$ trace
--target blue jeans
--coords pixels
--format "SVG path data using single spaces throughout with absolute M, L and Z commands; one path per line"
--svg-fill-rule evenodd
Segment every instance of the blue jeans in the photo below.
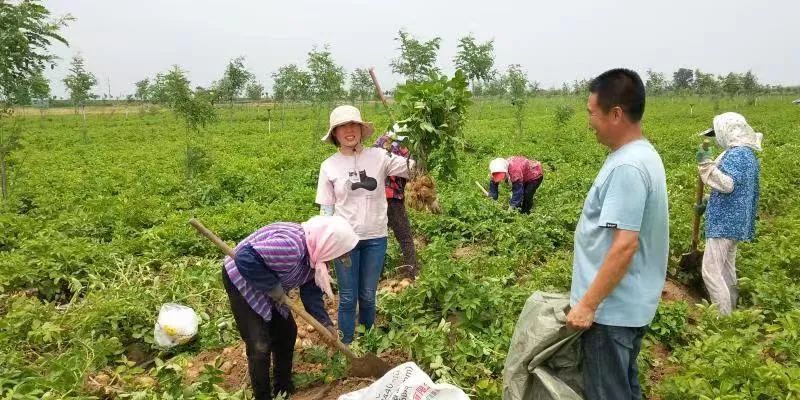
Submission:
M 636 360 L 640 351 L 642 339 L 647 327 L 624 327 L 604 325 L 595 323 L 591 328 L 582 334 L 583 358 L 582 370 L 584 383 L 585 399 L 590 400 L 640 400 L 642 396 Z
M 356 305 L 358 305 L 358 311 L 359 323 L 370 329 L 374 323 L 376 312 L 376 295 L 377 287 L 383 268 L 387 246 L 387 237 L 359 241 L 355 248 L 351 252 L 351 267 L 346 267 L 337 260 L 334 264 L 339 291 L 338 325 L 342 335 L 342 342 L 348 344 L 353 341 L 355 329 Z

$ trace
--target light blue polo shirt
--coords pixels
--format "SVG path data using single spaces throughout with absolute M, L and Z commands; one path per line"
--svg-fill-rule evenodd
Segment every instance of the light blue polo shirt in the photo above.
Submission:
M 587 195 L 579 222 L 575 230 L 571 302 L 573 306 L 583 297 L 603 263 L 612 242 L 613 235 L 616 229 L 639 231 L 638 248 L 625 276 L 615 289 L 600 305 L 595 316 L 595 322 L 606 325 L 632 327 L 641 327 L 649 324 L 654 317 L 666 278 L 669 232 L 667 194 L 665 172 L 661 158 L 652 145 L 644 138 L 629 143 L 609 154 Z

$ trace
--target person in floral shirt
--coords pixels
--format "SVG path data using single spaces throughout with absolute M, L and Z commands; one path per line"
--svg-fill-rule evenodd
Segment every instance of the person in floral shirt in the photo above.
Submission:
M 399 176 L 389 176 L 385 183 L 385 193 L 388 204 L 388 223 L 400 245 L 404 261 L 403 272 L 409 279 L 415 279 L 419 272 L 413 235 L 405 204 L 404 193 L 407 179 Z M 373 147 L 382 148 L 391 153 L 409 159 L 409 149 L 401 143 L 407 138 L 390 131 L 378 138 Z
M 724 152 L 713 161 L 707 158 L 701 159 L 698 167 L 701 180 L 712 189 L 705 213 L 706 218 L 705 227 L 706 244 L 702 266 L 702 276 L 712 302 L 717 305 L 719 312 L 724 315 L 729 315 L 735 309 L 738 298 L 738 284 L 735 263 L 737 242 L 754 240 L 756 219 L 760 192 L 760 163 L 754 151 L 761 151 L 762 134 L 754 131 L 741 114 L 729 112 L 713 117 L 713 127 L 702 133 L 706 136 L 713 136 Z

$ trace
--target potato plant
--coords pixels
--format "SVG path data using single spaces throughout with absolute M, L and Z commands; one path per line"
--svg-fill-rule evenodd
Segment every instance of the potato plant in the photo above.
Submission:
M 465 75 L 461 70 L 457 70 L 453 78 L 449 79 L 445 76 L 432 73 L 427 80 L 417 81 L 410 81 L 398 87 L 396 94 L 396 114 L 398 118 L 397 124 L 401 127 L 400 134 L 409 136 L 409 149 L 417 163 L 416 168 L 419 174 L 412 179 L 407 188 L 408 204 L 414 209 L 439 212 L 438 200 L 431 173 L 443 180 L 451 180 L 455 178 L 458 170 L 458 147 L 463 144 L 462 134 L 466 120 L 467 107 L 471 104 L 471 95 Z

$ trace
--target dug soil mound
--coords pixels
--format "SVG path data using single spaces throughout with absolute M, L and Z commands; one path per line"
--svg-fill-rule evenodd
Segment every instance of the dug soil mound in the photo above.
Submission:
M 667 278 L 663 291 L 662 289 L 662 300 L 667 301 L 686 301 L 688 304 L 692 305 L 701 303 L 703 298 L 702 294 L 685 285 Z
M 375 381 L 376 379 L 347 377 L 327 384 L 307 388 L 297 392 L 292 396 L 292 400 L 336 400 L 341 395 L 345 394 L 367 387 Z M 393 367 L 397 366 L 408 361 L 408 355 L 401 351 L 396 350 L 392 350 L 381 354 L 378 356 Z
M 364 378 L 346 378 L 341 380 L 333 382 L 329 384 L 310 388 L 300 391 L 291 396 L 292 400 L 337 400 L 339 396 L 367 387 L 373 382 L 373 380 Z
M 221 349 L 210 350 L 204 351 L 199 354 L 186 365 L 185 374 L 185 382 L 190 383 L 196 381 L 204 369 L 206 365 L 214 365 L 215 361 L 219 358 L 223 382 L 219 385 L 228 391 L 237 391 L 249 385 L 248 367 L 244 343 L 239 344 Z
M 226 390 L 232 392 L 246 388 L 249 384 L 246 354 L 243 342 L 239 344 L 221 349 L 205 351 L 199 354 L 187 364 L 185 375 L 186 382 L 191 383 L 199 377 L 206 365 L 214 365 L 218 358 L 223 381 L 220 386 Z M 319 400 L 336 399 L 341 395 L 366 387 L 373 383 L 375 379 L 356 378 L 348 377 L 325 384 L 312 386 L 298 391 L 291 399 L 308 400 Z M 400 351 L 388 351 L 379 356 L 393 367 L 408 361 L 408 355 Z M 324 371 L 324 365 L 296 361 L 293 369 L 293 373 L 312 373 Z
M 227 391 L 237 391 L 249 386 L 248 368 L 244 342 L 224 348 L 203 351 L 187 363 L 184 376 L 187 384 L 196 381 L 207 364 L 213 366 L 216 362 L 222 372 L 223 382 L 219 385 Z M 317 333 L 313 327 L 297 317 L 295 321 L 298 327 L 298 334 L 295 346 L 295 362 L 293 368 L 294 374 L 309 373 L 319 373 L 325 371 L 325 365 L 318 363 L 312 363 L 304 362 L 300 356 L 307 350 L 315 346 L 325 346 L 323 338 Z M 304 389 L 293 395 L 292 399 L 310 400 L 337 399 L 339 395 L 351 392 L 367 386 L 375 380 L 349 377 L 322 385 L 317 385 Z M 409 280 L 386 279 L 380 282 L 380 290 L 397 293 L 403 290 L 411 284 Z M 393 367 L 401 364 L 409 360 L 408 354 L 397 350 L 393 350 L 378 355 Z M 337 316 L 338 295 L 331 299 L 326 299 L 326 309 L 329 315 Z M 289 297 L 293 301 L 299 301 L 296 292 L 292 292 Z M 333 350 L 329 350 L 329 354 L 333 355 Z

